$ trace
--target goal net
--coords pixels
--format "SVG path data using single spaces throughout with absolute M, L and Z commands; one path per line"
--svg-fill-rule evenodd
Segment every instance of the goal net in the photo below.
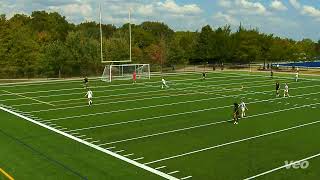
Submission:
M 139 79 L 150 79 L 150 68 L 149 64 L 124 64 L 120 65 L 106 65 L 103 72 L 101 79 L 101 80 L 106 82 L 110 82 L 114 80 L 125 80 L 132 79 L 134 71 L 135 73 L 136 71 L 136 78 Z

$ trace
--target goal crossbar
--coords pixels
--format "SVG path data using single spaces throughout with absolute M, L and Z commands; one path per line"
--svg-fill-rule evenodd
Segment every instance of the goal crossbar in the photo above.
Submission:
M 101 77 L 101 80 L 107 82 L 111 82 L 114 80 L 126 80 L 131 79 L 133 78 L 133 74 L 135 71 L 136 75 L 136 78 L 139 79 L 150 79 L 150 65 L 148 64 L 123 64 L 119 65 L 106 65 L 104 69 L 103 73 Z

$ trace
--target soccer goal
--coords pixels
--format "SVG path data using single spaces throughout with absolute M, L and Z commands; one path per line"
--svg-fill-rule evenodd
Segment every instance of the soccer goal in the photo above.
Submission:
M 136 71 L 136 78 L 139 79 L 150 79 L 150 65 L 148 64 L 124 64 L 120 65 L 106 65 L 103 72 L 101 79 L 103 81 L 107 82 L 111 82 L 114 80 L 125 80 L 132 79 L 134 71 L 135 73 Z

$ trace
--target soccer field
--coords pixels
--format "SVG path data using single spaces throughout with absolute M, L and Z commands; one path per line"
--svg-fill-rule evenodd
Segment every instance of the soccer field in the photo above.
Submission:
M 261 179 L 318 179 L 320 175 L 320 118 L 320 78 L 312 76 L 302 76 L 298 82 L 294 82 L 294 75 L 278 74 L 272 79 L 265 73 L 231 72 L 212 72 L 207 74 L 207 80 L 201 80 L 201 73 L 166 74 L 165 78 L 168 82 L 169 88 L 161 89 L 161 76 L 153 75 L 150 80 L 141 80 L 134 84 L 129 81 L 115 81 L 109 84 L 96 79 L 89 80 L 89 85 L 94 95 L 93 106 L 88 107 L 85 96 L 86 92 L 80 80 L 50 81 L 33 83 L 1 84 L 0 104 L 1 108 L 0 115 L 1 122 L 0 133 L 0 142 L 7 145 L 0 149 L 0 167 L 16 179 L 97 179 L 138 180 L 171 179 L 190 179 L 199 180 L 256 178 Z M 240 119 L 239 125 L 234 125 L 232 118 L 233 104 L 242 100 L 248 105 L 247 117 Z M 308 168 L 289 168 L 285 164 L 305 159 L 309 164 Z M 275 81 L 281 83 L 281 97 L 275 97 Z M 284 83 L 288 83 L 290 98 L 283 98 Z

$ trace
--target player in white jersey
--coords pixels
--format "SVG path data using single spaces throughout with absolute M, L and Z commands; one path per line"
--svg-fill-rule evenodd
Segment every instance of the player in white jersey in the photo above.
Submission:
M 167 84 L 165 79 L 163 77 L 162 80 L 162 90 L 164 87 L 169 88 L 169 86 Z
M 90 107 L 92 104 L 93 92 L 89 89 L 85 96 L 88 98 L 88 103 Z
M 295 75 L 295 81 L 298 82 L 299 74 L 298 70 Z
M 287 84 L 288 83 L 285 83 L 284 92 L 284 97 L 287 97 L 285 96 L 290 97 L 289 92 L 289 88 Z
M 247 108 L 245 103 L 244 102 L 244 101 L 242 101 L 239 106 L 241 111 L 241 118 L 242 118 L 246 116 L 245 111 L 246 113 L 246 109 L 247 110 L 249 109 Z

